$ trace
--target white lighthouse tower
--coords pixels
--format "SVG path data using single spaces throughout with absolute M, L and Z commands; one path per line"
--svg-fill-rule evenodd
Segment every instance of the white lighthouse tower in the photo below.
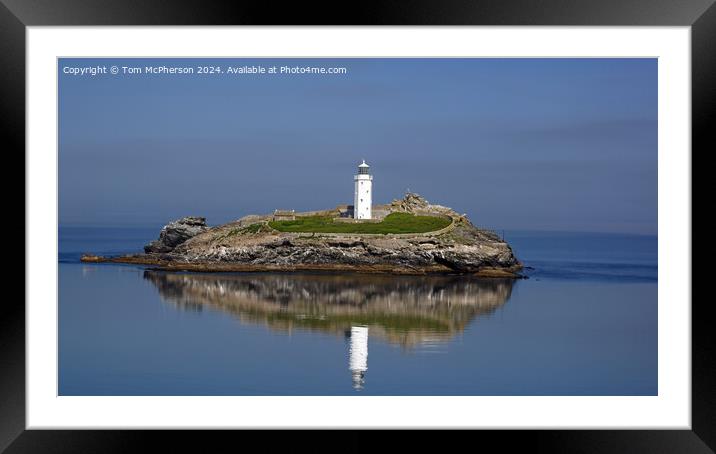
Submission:
M 364 160 L 358 167 L 358 174 L 354 176 L 355 189 L 354 196 L 354 219 L 371 219 L 372 195 L 372 175 L 369 174 L 369 167 Z

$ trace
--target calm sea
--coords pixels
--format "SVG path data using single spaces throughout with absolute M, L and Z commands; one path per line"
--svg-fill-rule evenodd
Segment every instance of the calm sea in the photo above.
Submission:
M 166 273 L 128 265 L 79 263 L 80 253 L 116 254 L 141 251 L 142 245 L 156 237 L 157 229 L 72 228 L 60 228 L 59 259 L 59 394 L 66 395 L 652 395 L 657 394 L 657 237 L 648 236 L 572 233 L 504 232 L 519 259 L 525 263 L 528 279 L 514 281 L 453 276 L 408 277 L 332 274 L 224 273 L 218 274 Z

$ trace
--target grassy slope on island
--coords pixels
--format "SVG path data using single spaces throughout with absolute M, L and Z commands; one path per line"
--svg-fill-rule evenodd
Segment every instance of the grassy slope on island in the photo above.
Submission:
M 322 233 L 346 233 L 369 234 L 389 234 L 422 233 L 434 231 L 447 227 L 451 221 L 444 218 L 432 216 L 418 216 L 407 213 L 391 213 L 378 223 L 350 223 L 334 222 L 331 217 L 313 216 L 302 217 L 289 221 L 269 221 L 269 226 L 281 232 Z

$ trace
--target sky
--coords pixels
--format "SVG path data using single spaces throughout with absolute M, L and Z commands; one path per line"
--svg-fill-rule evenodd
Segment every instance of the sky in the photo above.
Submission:
M 530 230 L 657 234 L 657 59 L 649 59 L 129 59 L 64 59 L 58 59 L 59 108 L 59 226 L 159 226 L 186 215 L 203 216 L 214 226 L 254 213 L 269 213 L 275 209 L 318 210 L 353 203 L 353 177 L 362 158 L 372 167 L 374 204 L 391 202 L 409 190 L 467 215 L 476 225 L 497 230 Z M 229 74 L 227 69 L 246 66 L 347 68 L 344 74 Z M 147 74 L 145 67 L 194 67 L 194 74 Z M 199 74 L 197 67 L 219 67 L 222 73 Z M 95 66 L 108 68 L 107 74 L 77 71 Z M 142 68 L 139 74 L 124 74 L 122 66 Z M 114 65 L 120 70 L 115 76 L 109 69 Z

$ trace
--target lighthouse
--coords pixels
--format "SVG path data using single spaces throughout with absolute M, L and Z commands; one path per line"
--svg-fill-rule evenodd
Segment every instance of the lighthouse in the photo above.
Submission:
M 372 195 L 372 175 L 370 175 L 369 170 L 370 166 L 364 160 L 358 167 L 358 174 L 354 176 L 355 191 L 354 192 L 354 219 L 371 219 Z

